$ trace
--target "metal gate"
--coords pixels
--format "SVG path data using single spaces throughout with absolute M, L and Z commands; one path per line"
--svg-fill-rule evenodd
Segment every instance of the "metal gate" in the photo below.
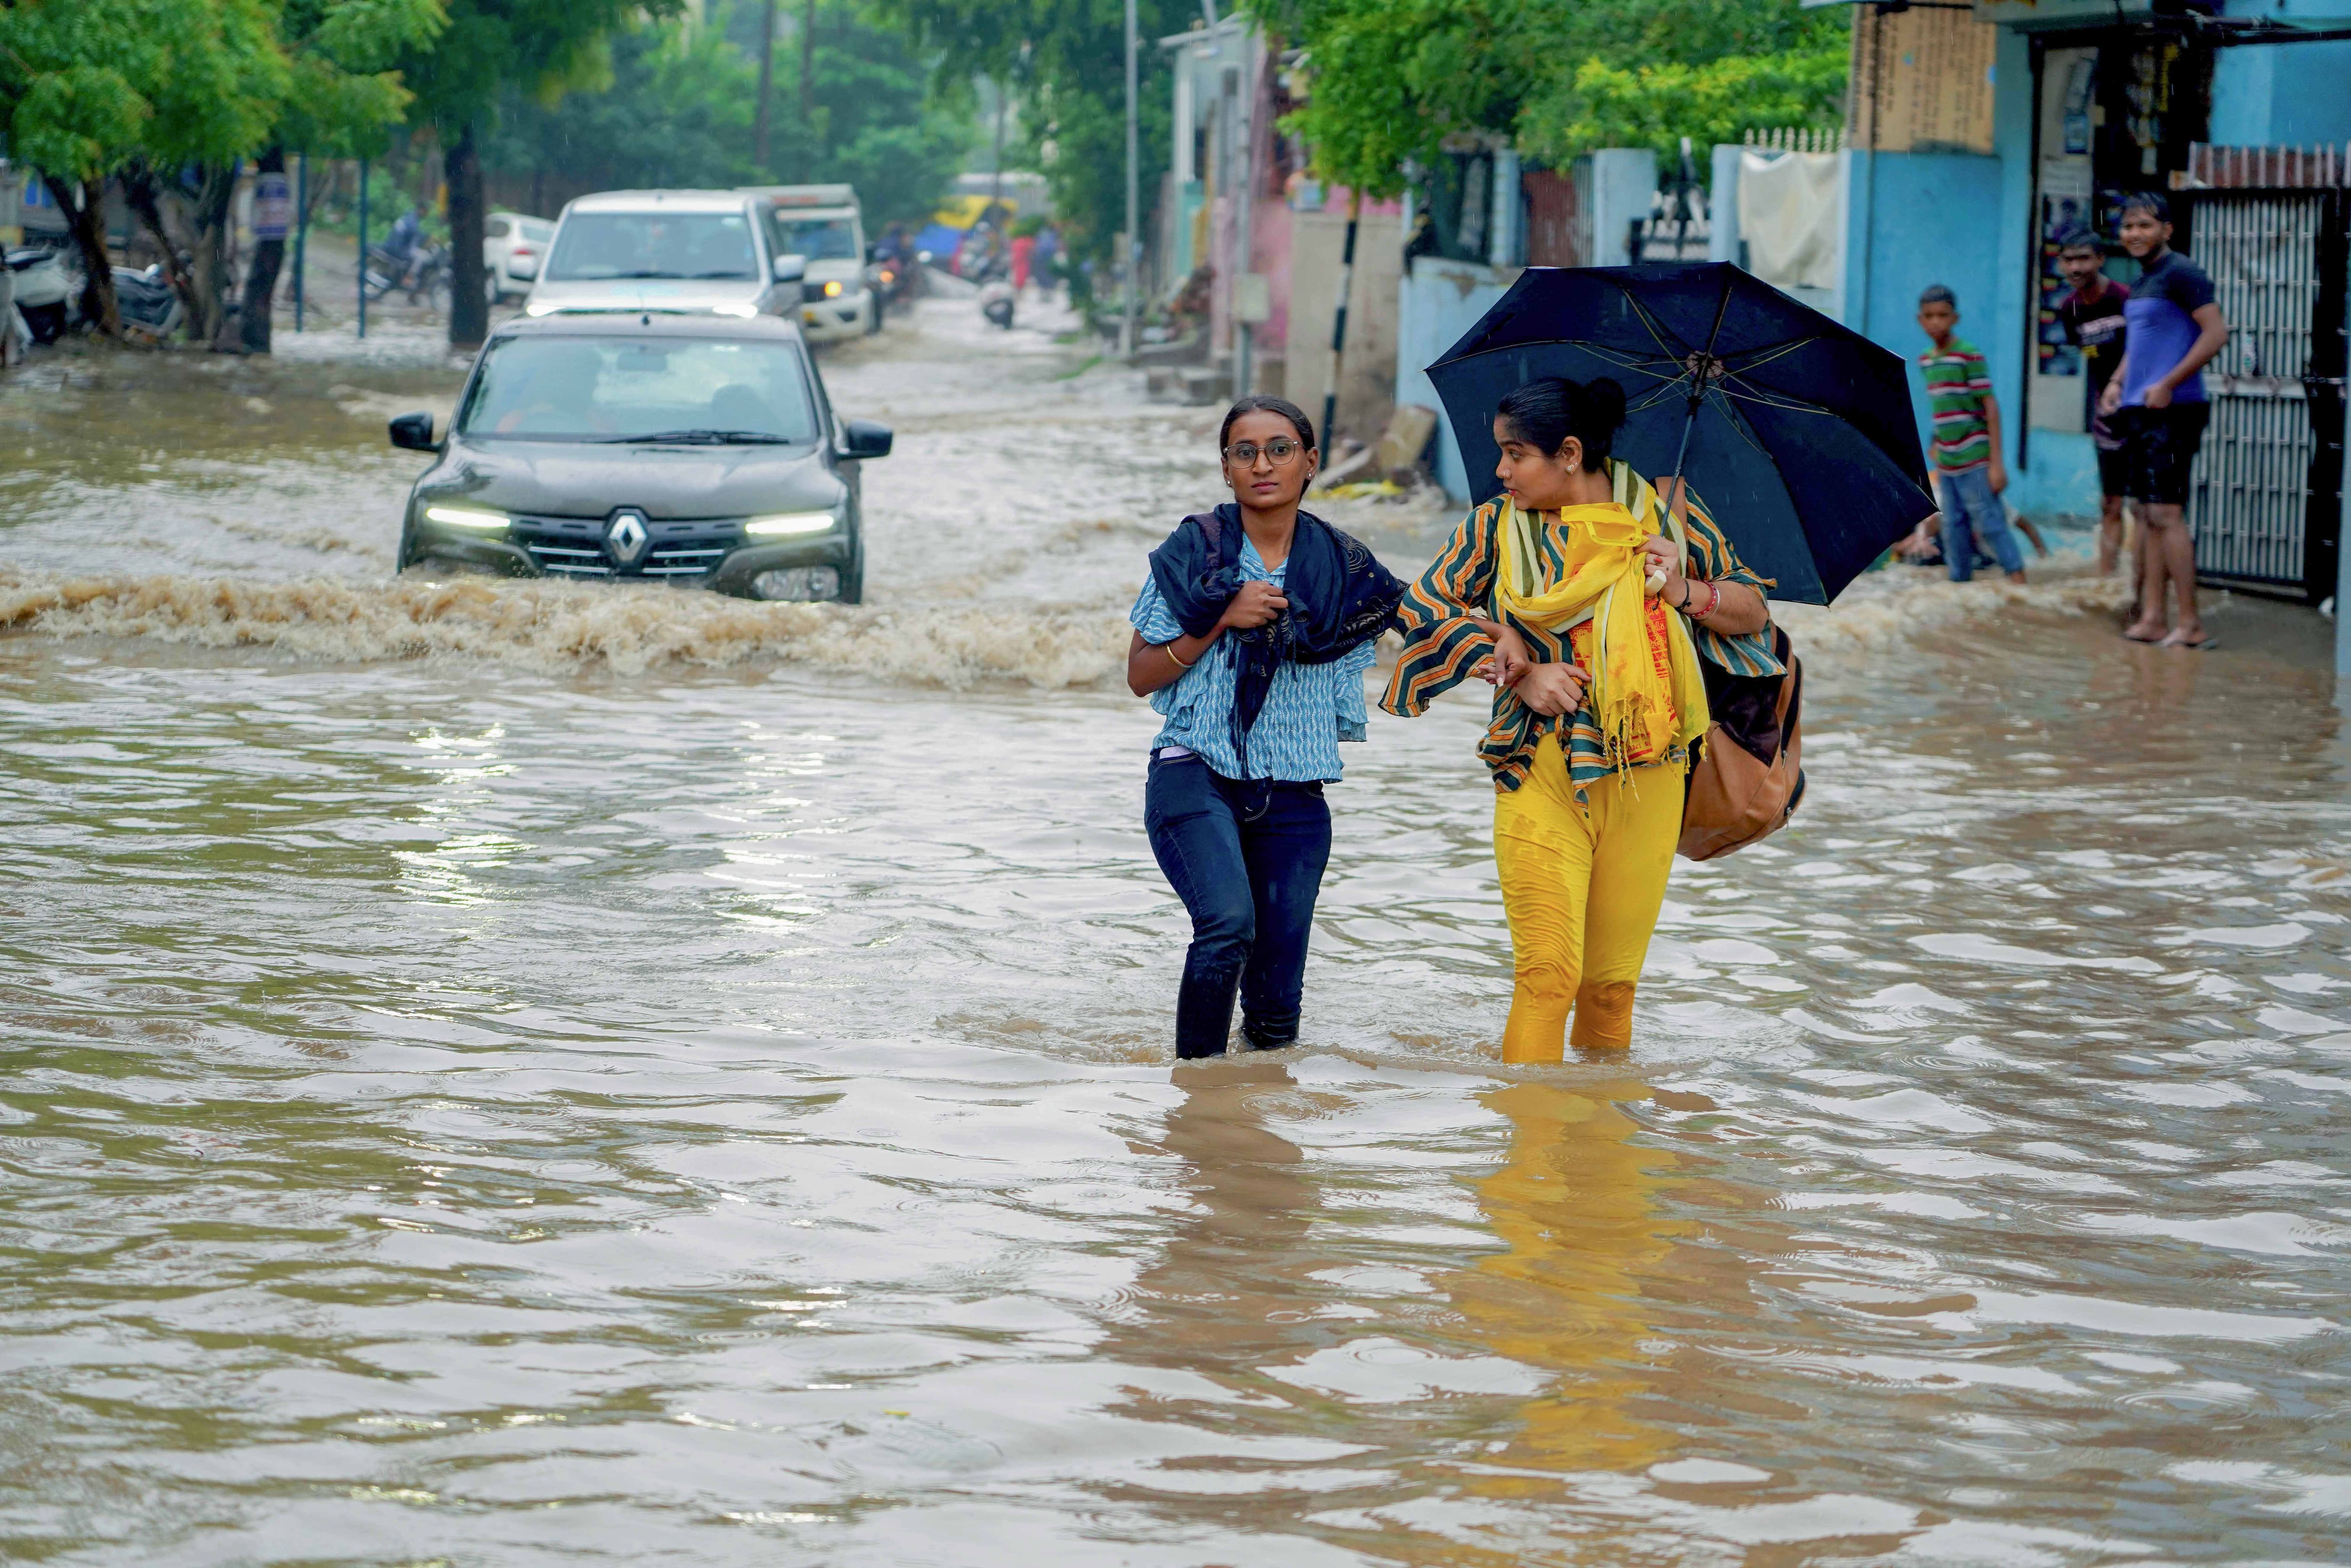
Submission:
M 2346 251 L 2344 192 L 2335 189 L 2278 189 L 2286 169 L 2259 150 L 2200 148 L 2192 172 L 2203 178 L 2189 201 L 2189 256 L 2211 277 L 2231 340 L 2204 372 L 2211 418 L 2193 475 L 2187 515 L 2197 546 L 2199 574 L 2212 580 L 2294 593 L 2314 602 L 2335 591 L 2343 479 Z

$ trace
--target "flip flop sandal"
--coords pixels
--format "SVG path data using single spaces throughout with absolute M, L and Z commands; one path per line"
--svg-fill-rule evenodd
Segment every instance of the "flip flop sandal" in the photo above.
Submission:
M 2216 647 L 2218 638 L 2209 635 L 2203 640 L 2192 643 L 2174 640 L 2168 637 L 2160 643 L 2158 646 L 2180 651 L 2199 652 L 2209 651 Z
M 2126 631 L 2122 634 L 2126 640 L 2145 645 L 2165 645 L 2167 639 L 2162 637 L 2144 637 L 2135 635 Z

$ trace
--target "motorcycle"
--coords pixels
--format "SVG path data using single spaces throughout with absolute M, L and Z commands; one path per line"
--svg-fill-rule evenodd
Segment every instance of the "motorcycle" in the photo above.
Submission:
M 7 250 L 5 262 L 12 276 L 15 304 L 34 343 L 55 343 L 69 324 L 74 286 L 57 252 L 37 246 Z
M 402 257 L 378 245 L 370 248 L 365 284 L 367 298 L 374 302 L 397 288 L 404 291 L 411 305 L 426 301 L 445 313 L 452 297 L 453 262 L 447 246 L 423 246 L 411 256 Z
M 1009 330 L 1013 324 L 1016 296 L 1009 277 L 998 275 L 990 277 L 979 289 L 977 297 L 983 315 L 990 323 L 1002 329 Z

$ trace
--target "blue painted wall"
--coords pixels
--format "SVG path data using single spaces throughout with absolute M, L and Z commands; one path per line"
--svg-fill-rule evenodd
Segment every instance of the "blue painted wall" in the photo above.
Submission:
M 2222 146 L 2296 145 L 2351 140 L 2351 42 L 2233 47 L 2216 53 L 2210 141 Z M 2224 9 L 2230 16 L 2268 16 L 2304 26 L 2342 25 L 2351 21 L 2350 0 L 2233 0 Z
M 1396 402 L 1416 404 L 1437 411 L 1439 415 L 1431 464 L 1437 483 L 1456 500 L 1466 502 L 1470 493 L 1460 451 L 1443 413 L 1443 403 L 1424 371 L 1473 327 L 1507 290 L 1518 271 L 1421 256 L 1413 260 L 1399 287 L 1399 298 Z
M 1917 296 L 1929 284 L 1943 284 L 1958 296 L 1960 310 L 1959 336 L 1984 351 L 1993 369 L 1997 393 L 2006 410 L 2012 394 L 1999 382 L 2004 362 L 2012 368 L 2016 352 L 2000 353 L 2003 317 L 1999 306 L 2003 200 L 2001 160 L 1965 153 L 1854 153 L 1847 172 L 1843 316 L 1845 323 L 1909 362 L 1914 408 L 1923 449 L 1928 434 L 1926 393 L 1915 362 L 1928 343 L 1916 320 Z
M 2095 452 L 2087 435 L 2034 429 L 2019 461 L 2018 440 L 2024 413 L 2025 319 L 2031 283 L 2032 127 L 2029 42 L 2022 31 L 2002 29 L 1994 76 L 1994 151 L 1991 156 L 1852 152 L 1848 176 L 1844 285 L 1836 312 L 1844 321 L 1914 361 L 1923 342 L 1913 319 L 1917 293 L 1928 281 L 1947 283 L 1961 299 L 1961 335 L 1986 352 L 2001 410 L 2011 503 L 2027 514 L 2095 516 L 2099 502 Z M 2351 44 L 2293 44 L 2224 49 L 2217 52 L 2209 140 L 2220 145 L 2298 145 L 2351 141 Z M 2230 16 L 2274 16 L 2310 25 L 2351 23 L 2351 0 L 2234 0 Z M 1914 368 L 1913 382 L 1923 439 L 1925 403 Z

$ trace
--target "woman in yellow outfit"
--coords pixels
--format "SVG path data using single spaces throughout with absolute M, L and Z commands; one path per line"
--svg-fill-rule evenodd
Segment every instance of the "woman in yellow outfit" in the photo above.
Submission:
M 1472 512 L 1408 593 L 1397 613 L 1407 642 L 1383 706 L 1408 717 L 1470 674 L 1495 683 L 1494 719 L 1479 749 L 1496 781 L 1495 852 L 1514 950 L 1515 989 L 1502 1051 L 1510 1062 L 1560 1061 L 1571 1014 L 1578 1050 L 1628 1048 L 1635 990 L 1662 903 L 1679 832 L 1689 745 L 1709 724 L 1701 658 L 1743 676 L 1784 673 L 1771 645 L 1765 580 L 1748 570 L 1699 503 L 1677 495 L 1669 511 L 1650 484 L 1608 454 L 1626 409 L 1622 388 L 1605 378 L 1583 384 L 1552 376 L 1530 382 L 1501 401 L 1494 423 L 1503 495 Z

